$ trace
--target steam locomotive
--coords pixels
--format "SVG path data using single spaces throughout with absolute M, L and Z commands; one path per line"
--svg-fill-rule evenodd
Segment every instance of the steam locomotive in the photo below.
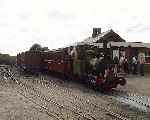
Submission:
M 82 81 L 82 82 L 95 88 L 101 89 L 105 91 L 109 91 L 115 88 L 119 85 L 123 86 L 127 83 L 124 77 L 121 77 L 114 73 L 114 67 L 113 60 L 109 57 L 109 53 L 103 50 L 97 48 L 92 45 L 78 45 L 76 46 L 71 46 L 55 50 L 47 51 L 28 51 L 21 53 L 20 52 L 17 56 L 17 64 L 20 69 L 28 72 L 35 73 L 44 72 L 46 71 L 50 73 L 57 73 L 58 75 L 62 75 L 67 79 L 73 79 Z

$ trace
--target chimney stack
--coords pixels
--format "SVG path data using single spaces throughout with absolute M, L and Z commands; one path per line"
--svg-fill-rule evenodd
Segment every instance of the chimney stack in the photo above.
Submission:
M 98 30 L 98 34 L 101 34 L 101 28 L 97 28 Z
M 92 38 L 93 36 L 93 38 L 97 36 L 99 34 L 101 34 L 101 28 L 93 28 Z
M 92 36 L 93 38 L 96 37 L 97 31 L 96 27 L 95 29 L 94 27 L 93 30 Z

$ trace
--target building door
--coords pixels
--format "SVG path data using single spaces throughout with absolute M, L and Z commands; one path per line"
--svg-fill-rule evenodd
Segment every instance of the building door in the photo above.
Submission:
M 138 57 L 138 54 L 139 52 L 137 48 L 132 48 L 131 53 L 132 58 L 134 56 Z
M 119 50 L 113 50 L 113 60 L 116 55 L 119 59 Z

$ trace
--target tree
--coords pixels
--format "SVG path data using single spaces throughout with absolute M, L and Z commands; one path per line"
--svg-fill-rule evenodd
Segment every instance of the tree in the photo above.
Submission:
M 43 47 L 39 44 L 36 43 L 32 45 L 29 51 L 42 51 L 43 48 L 41 48 Z
M 43 46 L 42 51 L 49 51 L 48 47 L 44 47 Z
M 43 47 L 39 44 L 36 43 L 32 45 L 29 51 L 48 51 L 49 50 L 48 47 Z
M 1 54 L 0 52 L 0 64 L 13 65 L 16 63 L 16 56 L 11 56 L 8 54 Z

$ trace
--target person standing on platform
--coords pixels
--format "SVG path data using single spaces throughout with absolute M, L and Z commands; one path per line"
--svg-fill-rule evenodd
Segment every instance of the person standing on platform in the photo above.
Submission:
M 144 69 L 145 59 L 144 54 L 140 54 L 139 57 L 140 70 L 141 77 L 142 76 L 144 76 Z
M 124 68 L 123 70 L 124 64 L 124 58 L 123 54 L 120 58 L 119 62 L 120 68 L 119 72 L 123 72 Z
M 133 74 L 137 74 L 137 60 L 135 56 L 133 56 L 132 61 L 132 65 L 133 69 L 131 70 L 133 70 Z
M 113 61 L 114 63 L 114 69 L 115 73 L 118 73 L 119 69 L 118 71 L 119 62 L 119 58 L 116 56 L 115 56 Z
M 125 57 L 124 64 L 124 70 L 126 74 L 129 74 L 129 68 L 128 61 L 127 57 Z

